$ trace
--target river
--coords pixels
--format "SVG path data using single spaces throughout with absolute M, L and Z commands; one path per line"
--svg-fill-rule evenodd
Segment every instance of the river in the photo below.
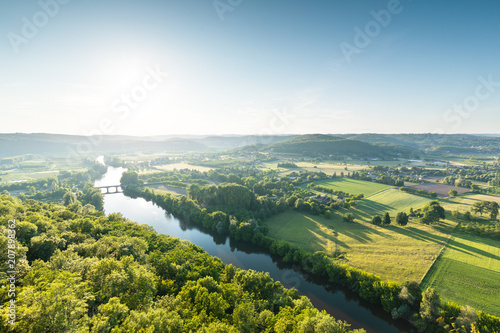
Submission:
M 320 280 L 308 277 L 297 268 L 282 263 L 265 252 L 247 244 L 239 244 L 218 235 L 211 235 L 206 231 L 176 218 L 156 205 L 141 198 L 129 198 L 122 193 L 105 194 L 104 210 L 106 214 L 118 212 L 127 218 L 138 223 L 151 225 L 158 233 L 171 235 L 191 242 L 201 247 L 211 255 L 219 257 L 225 264 L 232 264 L 238 268 L 269 272 L 272 278 L 281 282 L 287 288 L 295 287 L 302 294 L 310 298 L 314 306 L 321 310 L 325 310 L 335 318 L 344 320 L 351 324 L 353 328 L 363 328 L 372 333 L 412 332 L 411 326 L 403 320 L 392 320 L 391 316 L 380 308 L 363 301 L 354 293 L 336 288 Z M 95 181 L 95 186 L 106 186 L 119 184 L 121 174 L 127 169 L 108 167 L 108 172 L 100 179 Z

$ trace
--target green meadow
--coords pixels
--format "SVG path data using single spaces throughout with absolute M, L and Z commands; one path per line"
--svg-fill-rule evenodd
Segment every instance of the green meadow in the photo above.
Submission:
M 455 234 L 441 255 L 436 261 L 422 282 L 422 288 L 432 287 L 439 291 L 442 298 L 447 301 L 452 301 L 462 305 L 469 305 L 475 308 L 500 317 L 500 241 L 491 240 L 473 236 Z
M 333 190 L 338 190 L 346 192 L 352 194 L 364 194 L 365 197 L 369 196 L 381 191 L 392 188 L 393 186 L 378 183 L 367 181 L 353 179 L 349 178 L 342 177 L 340 178 L 336 178 L 315 182 L 316 185 L 320 185 L 329 188 Z

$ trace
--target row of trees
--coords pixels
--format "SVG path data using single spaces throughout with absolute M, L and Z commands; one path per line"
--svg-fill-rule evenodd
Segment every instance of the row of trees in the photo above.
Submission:
M 372 223 L 376 225 L 383 225 L 381 224 L 387 225 L 391 224 L 392 219 L 387 211 L 383 216 L 384 217 L 377 215 L 372 218 Z M 409 216 L 404 212 L 399 212 L 396 216 L 396 223 L 402 226 L 404 226 L 408 224 L 409 220 Z
M 497 202 L 493 201 L 478 201 L 480 202 L 476 202 L 472 205 L 471 210 L 474 213 L 478 213 L 482 216 L 485 213 L 489 214 L 490 219 L 492 220 L 496 220 L 498 216 L 499 212 L 499 205 Z
M 430 192 L 422 189 L 416 189 L 403 186 L 398 189 L 404 192 L 414 194 L 431 197 L 432 198 L 436 198 L 438 193 L 430 191 L 432 192 Z
M 431 201 L 420 209 L 416 210 L 411 209 L 409 215 L 405 212 L 398 212 L 395 218 L 397 224 L 404 226 L 408 224 L 410 216 L 417 217 L 421 218 L 419 220 L 420 223 L 429 224 L 437 223 L 441 219 L 445 219 L 445 212 L 444 208 L 440 205 L 438 201 Z M 392 219 L 388 211 L 383 216 L 377 215 L 372 218 L 372 224 L 377 225 L 387 225 L 391 224 Z

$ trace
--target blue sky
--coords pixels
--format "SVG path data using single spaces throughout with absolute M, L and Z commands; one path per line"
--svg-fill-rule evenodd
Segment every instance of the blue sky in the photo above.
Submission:
M 0 132 L 41 132 L 86 135 L 93 134 L 165 135 L 186 134 L 387 133 L 500 133 L 500 83 L 499 2 L 493 1 L 355 0 L 330 1 L 266 0 L 171 0 L 167 1 L 99 0 L 59 0 L 23 1 L 5 0 L 0 3 Z

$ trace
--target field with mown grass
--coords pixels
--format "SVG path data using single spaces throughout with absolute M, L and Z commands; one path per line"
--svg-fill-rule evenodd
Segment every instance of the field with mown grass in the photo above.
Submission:
M 367 181 L 359 180 L 343 177 L 339 177 L 321 181 L 314 182 L 315 185 L 319 185 L 333 190 L 337 190 L 346 192 L 352 194 L 364 194 L 365 197 L 367 197 L 381 191 L 392 188 L 393 186 L 378 183 Z
M 463 305 L 469 305 L 478 310 L 482 310 L 493 315 L 500 316 L 500 241 L 492 240 L 474 236 L 455 234 L 441 255 L 436 261 L 424 279 L 422 284 L 423 288 L 431 287 L 437 289 L 443 300 L 450 301 Z
M 390 216 L 395 217 L 398 212 L 404 212 L 409 213 L 410 208 L 417 209 L 422 207 L 432 200 L 431 198 L 416 195 L 390 188 L 366 198 L 358 202 L 353 209 L 358 218 L 370 223 L 374 215 L 382 215 L 389 211 Z

